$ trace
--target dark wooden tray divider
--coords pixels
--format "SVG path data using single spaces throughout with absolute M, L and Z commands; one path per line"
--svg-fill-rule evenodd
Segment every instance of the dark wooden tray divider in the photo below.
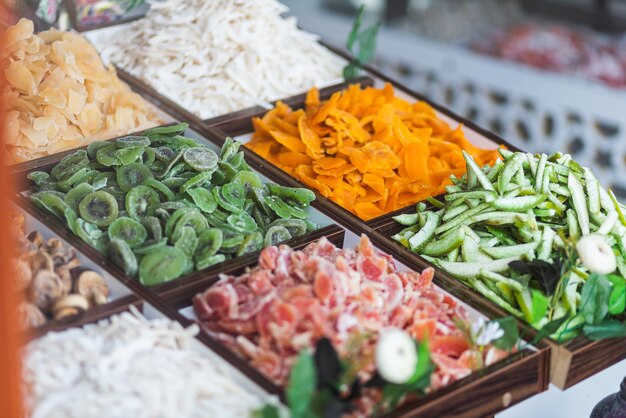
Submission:
M 613 365 L 626 357 L 626 346 L 623 339 L 618 338 L 598 341 L 592 341 L 583 336 L 579 336 L 560 345 L 550 338 L 544 338 L 543 343 L 551 348 L 551 382 L 561 389 L 565 389 Z M 443 288 L 479 311 L 495 316 L 511 316 L 508 312 L 482 296 L 465 284 L 433 265 L 423 258 L 393 240 L 391 236 L 405 228 L 389 217 L 386 221 L 375 225 L 372 240 L 385 251 L 392 254 L 399 260 L 411 268 L 422 269 L 428 267 L 434 267 L 436 272 L 434 281 Z M 527 339 L 534 339 L 538 331 L 522 320 L 517 319 L 520 329 Z
M 525 350 L 513 354 L 506 360 L 474 373 L 467 377 L 448 386 L 409 403 L 385 417 L 391 418 L 408 417 L 421 417 L 432 418 L 446 416 L 473 417 L 491 415 L 546 389 L 548 384 L 549 352 L 545 346 L 540 345 L 536 352 Z M 274 384 L 246 361 L 203 330 L 198 338 L 228 361 L 269 392 L 277 395 L 284 401 L 284 391 Z M 193 322 L 177 312 L 181 309 L 190 306 L 195 295 L 208 289 L 219 280 L 219 272 L 199 280 L 160 294 L 161 298 L 166 301 L 168 308 L 182 316 L 181 323 Z M 242 274 L 246 269 L 256 266 L 258 262 L 254 261 L 247 265 L 243 264 L 222 272 L 223 274 L 236 275 Z M 337 246 L 343 246 L 344 230 L 342 229 L 335 234 L 327 238 Z M 308 243 L 304 242 L 292 248 L 301 249 Z M 374 244 L 378 246 L 378 242 L 373 240 Z
M 59 332 L 71 328 L 77 328 L 87 324 L 94 323 L 104 318 L 129 310 L 130 306 L 134 306 L 141 310 L 142 302 L 136 295 L 130 294 L 102 305 L 91 308 L 76 316 L 63 320 L 51 320 L 42 326 L 23 332 L 22 342 L 28 342 L 41 337 L 50 332 Z

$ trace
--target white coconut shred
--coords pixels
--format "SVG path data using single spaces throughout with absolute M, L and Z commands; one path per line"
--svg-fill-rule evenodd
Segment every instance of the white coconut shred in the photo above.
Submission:
M 234 418 L 247 417 L 261 405 L 261 401 L 236 384 L 224 371 L 193 348 L 197 325 L 184 330 L 180 324 L 166 319 L 147 320 L 135 312 L 121 314 L 95 324 L 47 335 L 28 344 L 25 351 L 24 368 L 26 395 L 26 406 L 33 418 L 45 417 L 50 418 L 130 417 L 143 418 L 170 417 L 209 417 Z
M 267 106 L 267 102 L 302 93 L 315 86 L 320 87 L 339 82 L 345 61 L 317 43 L 318 37 L 297 28 L 296 19 L 280 17 L 289 9 L 275 0 L 169 0 L 162 2 L 153 2 L 147 15 L 110 36 L 93 39 L 105 60 L 112 62 L 149 84 L 159 92 L 204 119 L 256 105 Z

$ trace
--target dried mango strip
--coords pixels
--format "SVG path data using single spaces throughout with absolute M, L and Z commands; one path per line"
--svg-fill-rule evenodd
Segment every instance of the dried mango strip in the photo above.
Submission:
M 0 41 L 0 58 L 5 65 L 0 77 L 5 87 L 1 99 L 9 114 L 7 122 L 3 128 L 7 140 L 3 148 L 9 162 L 21 162 L 81 146 L 93 140 L 108 139 L 154 126 L 161 122 L 153 108 L 119 79 L 112 68 L 106 69 L 92 45 L 76 33 L 60 32 L 53 30 L 35 34 L 33 23 L 25 18 L 4 32 Z
M 463 176 L 466 167 L 462 151 L 470 153 L 479 165 L 493 164 L 498 157 L 498 150 L 483 150 L 470 143 L 465 137 L 461 126 L 451 127 L 438 117 L 434 109 L 424 102 L 411 103 L 395 96 L 392 85 L 387 84 L 382 89 L 352 85 L 345 90 L 334 94 L 327 101 L 320 101 L 317 89 L 309 91 L 305 103 L 305 109 L 294 111 L 282 102 L 261 118 L 253 119 L 255 132 L 247 146 L 262 156 L 364 220 L 368 220 L 415 203 L 428 197 L 443 193 L 452 175 Z

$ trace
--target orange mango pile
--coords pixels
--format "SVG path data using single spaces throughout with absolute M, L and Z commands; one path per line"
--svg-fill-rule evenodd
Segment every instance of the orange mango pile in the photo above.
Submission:
M 497 150 L 481 150 L 465 139 L 461 126 L 453 129 L 440 119 L 429 105 L 423 102 L 410 103 L 395 96 L 392 85 L 388 84 L 383 89 L 355 85 L 334 94 L 325 102 L 320 101 L 318 90 L 314 88 L 308 92 L 304 109 L 295 110 L 280 102 L 264 116 L 253 120 L 254 134 L 246 145 L 268 161 L 280 167 L 299 180 L 363 219 L 368 220 L 442 193 L 451 182 L 450 175 L 463 176 L 466 166 L 461 150 L 468 151 L 479 165 L 493 164 L 499 155 Z

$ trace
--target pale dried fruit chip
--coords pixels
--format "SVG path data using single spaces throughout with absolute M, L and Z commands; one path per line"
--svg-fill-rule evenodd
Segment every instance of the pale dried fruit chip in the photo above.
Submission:
M 4 150 L 10 162 L 19 162 L 29 160 L 87 144 L 92 141 L 112 138 L 158 125 L 162 122 L 155 109 L 134 92 L 118 78 L 113 68 L 106 68 L 93 46 L 78 34 L 52 30 L 34 34 L 34 24 L 25 18 L 4 32 L 0 41 L 0 58 L 6 65 L 2 74 L 6 81 L 6 87 L 2 94 L 2 101 L 8 109 L 8 116 L 3 128 L 6 139 Z

